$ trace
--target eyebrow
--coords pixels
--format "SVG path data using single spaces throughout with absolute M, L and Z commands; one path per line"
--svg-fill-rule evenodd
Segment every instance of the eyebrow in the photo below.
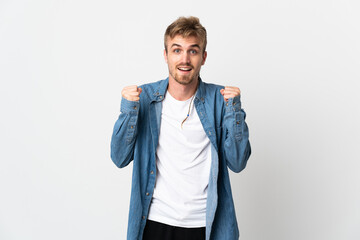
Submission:
M 176 47 L 183 47 L 180 45 L 175 43 L 173 44 L 172 44 L 171 48 Z M 200 46 L 198 44 L 194 44 L 189 47 L 195 47 L 200 49 Z

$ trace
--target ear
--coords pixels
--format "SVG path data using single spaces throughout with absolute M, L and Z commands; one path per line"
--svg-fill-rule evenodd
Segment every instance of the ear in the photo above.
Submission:
M 164 50 L 164 58 L 166 63 L 168 63 L 167 57 L 167 53 L 165 49 Z
M 204 51 L 203 56 L 202 65 L 204 65 L 207 57 L 207 51 Z

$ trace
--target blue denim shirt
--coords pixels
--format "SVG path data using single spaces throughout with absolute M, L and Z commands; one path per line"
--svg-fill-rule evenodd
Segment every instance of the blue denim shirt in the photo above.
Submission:
M 235 172 L 239 172 L 244 169 L 251 152 L 248 129 L 245 119 L 245 113 L 241 108 L 240 95 L 225 102 L 220 92 L 223 87 L 217 85 L 204 83 L 200 78 L 198 88 L 194 101 L 195 107 L 203 127 L 211 143 L 211 167 L 209 179 L 206 213 L 206 240 L 234 240 L 239 238 L 239 234 L 229 178 L 228 168 Z M 168 79 L 140 86 L 142 90 L 139 101 L 129 101 L 123 98 L 121 102 L 121 113 L 114 127 L 111 143 L 111 157 L 116 166 L 121 168 L 126 166 L 133 160 L 133 168 L 132 183 L 127 236 L 127 240 L 141 240 L 150 206 L 156 178 L 156 159 L 155 155 L 159 137 L 162 104 L 168 85 Z

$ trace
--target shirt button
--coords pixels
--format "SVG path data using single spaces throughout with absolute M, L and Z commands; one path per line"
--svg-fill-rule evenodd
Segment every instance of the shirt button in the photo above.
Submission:
M 135 111 L 137 108 L 135 105 L 134 107 Z
M 149 193 L 147 191 L 146 196 L 149 196 Z
M 153 170 L 152 172 L 151 170 L 150 174 L 154 174 Z
M 145 216 L 142 216 L 142 219 L 145 220 Z

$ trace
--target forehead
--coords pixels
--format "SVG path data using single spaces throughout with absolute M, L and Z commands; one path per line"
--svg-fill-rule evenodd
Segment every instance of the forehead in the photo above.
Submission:
M 201 47 L 200 48 L 204 47 L 202 46 L 203 44 L 199 38 L 194 36 L 189 36 L 185 38 L 180 35 L 177 35 L 173 38 L 168 37 L 167 41 L 167 45 L 170 49 L 173 45 L 178 45 L 185 48 L 195 46 L 193 45 L 197 45 Z

